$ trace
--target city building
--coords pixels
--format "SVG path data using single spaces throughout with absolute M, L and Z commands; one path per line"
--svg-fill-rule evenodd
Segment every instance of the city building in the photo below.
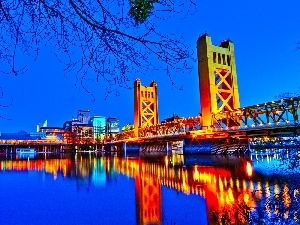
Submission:
M 16 152 L 17 147 L 27 147 L 35 149 L 38 152 L 59 152 L 73 150 L 102 149 L 101 145 L 105 139 L 110 139 L 120 132 L 119 124 L 119 120 L 111 117 L 107 118 L 103 116 L 95 116 L 91 117 L 89 110 L 78 110 L 78 117 L 71 120 L 65 121 L 62 127 L 48 126 L 48 122 L 47 120 L 43 123 L 39 123 L 36 128 L 36 131 L 32 132 L 21 131 L 17 133 L 0 133 L 0 152 Z
M 72 144 L 85 144 L 89 142 L 89 143 L 94 141 L 92 141 L 94 138 L 93 133 L 93 127 L 92 125 L 88 123 L 84 123 L 77 119 L 74 119 L 70 121 L 66 121 L 63 126 L 64 131 L 65 129 L 65 134 L 64 136 L 67 141 L 67 143 Z
M 119 120 L 117 118 L 113 117 L 109 117 L 108 119 L 107 117 L 106 124 L 106 135 L 108 138 L 112 138 L 113 137 L 118 133 L 120 132 L 119 124 Z
M 37 132 L 34 132 L 30 135 L 41 139 L 57 139 L 64 140 L 68 144 L 92 144 L 99 143 L 105 140 L 105 138 L 109 138 L 113 137 L 120 132 L 119 124 L 119 120 L 110 116 L 107 120 L 105 116 L 91 116 L 90 110 L 78 110 L 77 118 L 73 118 L 72 120 L 65 121 L 62 127 L 48 127 L 47 119 L 43 124 L 37 124 Z
M 37 127 L 36 132 L 40 132 L 40 128 L 43 127 L 47 127 L 48 126 L 48 122 L 46 119 L 45 121 L 42 125 L 41 123 L 37 125 Z
M 106 117 L 102 116 L 93 116 L 90 121 L 90 122 L 93 127 L 93 131 L 95 141 L 104 140 L 106 127 Z
M 78 114 L 77 118 L 79 122 L 80 121 L 82 124 L 87 124 L 89 123 L 91 118 L 90 114 L 90 110 L 78 110 Z

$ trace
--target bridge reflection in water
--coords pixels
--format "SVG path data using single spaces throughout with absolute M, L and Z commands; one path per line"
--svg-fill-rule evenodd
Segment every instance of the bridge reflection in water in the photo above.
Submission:
M 7 158 L 0 161 L 0 170 L 28 171 L 35 170 L 53 174 L 55 179 L 60 172 L 66 179 L 73 177 L 87 179 L 87 183 L 101 183 L 110 177 L 114 177 L 121 173 L 135 179 L 135 187 L 137 212 L 137 220 L 139 224 L 168 224 L 175 220 L 166 221 L 168 213 L 164 207 L 164 201 L 171 201 L 175 199 L 164 199 L 164 188 L 174 189 L 178 193 L 183 193 L 187 195 L 198 195 L 205 203 L 202 208 L 194 209 L 192 204 L 190 210 L 199 212 L 198 217 L 203 216 L 203 223 L 214 224 L 249 224 L 250 222 L 262 220 L 266 224 L 271 223 L 275 218 L 294 223 L 299 222 L 298 191 L 298 186 L 287 182 L 279 182 L 282 176 L 270 178 L 262 173 L 258 173 L 254 170 L 252 162 L 258 162 L 246 158 L 211 156 L 198 158 L 180 155 L 162 156 L 129 157 L 125 158 L 114 156 L 108 156 L 93 154 L 59 155 L 59 159 L 52 155 L 38 154 L 35 159 Z M 267 155 L 268 162 L 277 157 Z M 180 210 L 190 211 L 189 209 L 177 207 Z M 180 204 L 174 201 L 173 205 Z

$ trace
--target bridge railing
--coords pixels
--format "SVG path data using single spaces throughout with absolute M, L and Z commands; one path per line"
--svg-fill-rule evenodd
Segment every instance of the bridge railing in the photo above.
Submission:
M 300 97 L 296 97 L 290 98 L 250 106 L 236 109 L 231 111 L 220 112 L 212 115 L 212 126 L 205 129 L 210 129 L 214 131 L 248 130 L 253 129 L 260 129 L 291 127 L 299 126 L 300 124 L 298 116 L 300 112 Z M 140 139 L 152 137 L 159 137 L 171 135 L 176 135 L 192 133 L 196 131 L 202 131 L 202 118 L 199 114 L 199 116 L 184 118 L 175 118 L 171 121 L 165 122 L 151 126 L 147 126 L 138 128 L 138 137 L 135 136 L 134 130 L 125 131 L 117 134 L 111 141 L 116 141 L 127 140 L 133 138 L 138 138 Z
M 147 126 L 138 128 L 138 137 L 135 137 L 133 128 L 132 130 L 131 130 L 118 133 L 112 140 L 113 141 L 117 141 L 129 139 L 134 138 L 142 138 L 140 139 L 146 138 L 159 136 L 159 137 L 171 135 L 176 135 L 185 134 L 188 132 L 200 130 L 202 129 L 202 120 L 201 116 L 194 116 L 196 117 L 180 118 L 176 118 L 172 121 L 168 121 L 158 124 L 151 126 Z
M 33 145 L 51 144 L 65 144 L 67 143 L 63 140 L 44 139 L 30 140 L 23 140 L 9 139 L 7 140 L 0 140 L 0 145 Z
M 298 115 L 300 110 L 300 97 L 296 97 L 294 98 L 284 99 L 246 107 L 236 109 L 232 111 L 222 112 L 213 115 L 213 123 L 216 130 L 253 129 L 259 129 L 271 127 L 278 127 L 297 126 L 299 123 Z

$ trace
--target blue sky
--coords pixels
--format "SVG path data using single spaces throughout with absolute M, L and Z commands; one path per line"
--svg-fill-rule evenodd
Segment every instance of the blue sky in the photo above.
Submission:
M 274 96 L 284 91 L 296 91 L 300 86 L 299 78 L 300 64 L 300 50 L 296 50 L 297 44 L 300 40 L 300 18 L 299 14 L 300 2 L 295 0 L 285 2 L 275 1 L 263 1 L 255 0 L 246 2 L 217 0 L 215 1 L 199 1 L 197 12 L 181 22 L 172 18 L 163 25 L 166 31 L 183 33 L 184 39 L 196 53 L 196 44 L 197 38 L 206 32 L 211 36 L 213 44 L 219 45 L 221 41 L 228 38 L 232 40 L 235 46 L 235 55 L 241 106 L 245 106 L 274 100 Z M 0 115 L 11 120 L 0 119 L 0 132 L 35 131 L 37 124 L 48 120 L 48 126 L 61 126 L 66 121 L 77 115 L 78 109 L 91 110 L 91 115 L 100 115 L 108 117 L 117 117 L 122 125 L 133 122 L 133 90 L 120 89 L 120 96 L 110 95 L 106 98 L 104 89 L 93 83 L 88 83 L 89 88 L 95 97 L 93 102 L 93 97 L 75 85 L 75 75 L 71 73 L 64 75 L 63 67 L 50 52 L 51 45 L 41 50 L 38 60 L 30 64 L 27 73 L 17 76 L 0 74 L 0 83 L 4 93 L 0 104 L 12 102 L 12 106 L 5 108 L 0 108 Z M 172 73 L 172 77 L 178 87 L 183 86 L 183 91 L 173 87 L 168 77 L 163 74 L 152 74 L 142 77 L 137 74 L 143 85 L 149 85 L 153 79 L 158 83 L 159 101 L 159 116 L 160 120 L 171 116 L 173 112 L 181 116 L 194 116 L 200 112 L 197 63 L 193 63 L 193 71 L 187 74 Z

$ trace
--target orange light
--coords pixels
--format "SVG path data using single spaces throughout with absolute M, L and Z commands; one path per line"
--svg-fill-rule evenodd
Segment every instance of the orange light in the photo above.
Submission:
M 251 177 L 253 172 L 253 168 L 250 162 L 247 162 L 246 167 L 246 171 L 248 176 Z

